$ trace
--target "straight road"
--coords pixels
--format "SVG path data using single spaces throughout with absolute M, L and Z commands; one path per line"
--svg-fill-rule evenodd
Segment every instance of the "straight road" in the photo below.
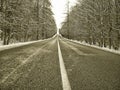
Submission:
M 7 50 L 0 52 L 0 78 L 1 90 L 62 90 L 61 76 L 60 71 L 59 63 L 57 49 L 57 40 L 56 38 L 52 38 L 44 41 L 42 41 L 28 45 L 12 49 Z
M 120 90 L 120 55 L 115 54 L 108 52 L 85 46 L 72 42 L 59 36 L 56 36 L 56 37 L 46 40 L 27 45 L 6 50 L 2 51 L 0 51 L 0 90 Z
M 72 42 L 69 40 L 62 38 L 60 40 L 60 44 L 63 57 L 67 71 L 68 75 L 72 90 L 120 90 L 120 55 L 112 54 L 114 53 L 107 52 L 97 49 L 81 45 L 77 43 Z

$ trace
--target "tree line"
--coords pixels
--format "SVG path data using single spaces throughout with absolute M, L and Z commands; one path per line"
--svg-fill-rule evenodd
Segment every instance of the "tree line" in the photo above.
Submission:
M 0 38 L 3 42 L 4 45 L 6 45 L 13 42 L 20 42 L 36 40 L 48 38 L 52 36 L 56 33 L 56 25 L 53 17 L 53 13 L 51 9 L 51 4 L 50 0 L 0 0 Z
M 72 9 L 68 14 L 66 19 L 61 28 L 60 33 L 65 37 L 70 39 L 74 39 L 82 41 L 86 41 L 85 42 L 90 44 L 99 45 L 101 47 L 105 47 L 109 46 L 110 50 L 113 46 L 114 49 L 119 49 L 120 45 L 120 0 L 78 0 L 78 3 Z

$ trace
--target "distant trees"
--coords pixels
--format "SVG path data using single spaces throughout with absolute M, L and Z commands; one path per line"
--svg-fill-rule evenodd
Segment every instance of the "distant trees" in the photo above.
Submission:
M 83 40 L 90 44 L 96 44 L 100 46 L 100 47 L 104 47 L 109 46 L 109 48 L 115 47 L 113 48 L 118 49 L 120 46 L 120 0 L 78 0 L 78 4 L 72 8 L 72 12 L 71 10 L 69 17 L 69 22 L 67 22 L 68 20 L 68 16 L 66 19 L 66 22 L 64 23 L 62 28 L 61 31 L 60 31 L 63 36 L 67 37 L 68 35 L 67 31 L 68 27 L 67 28 L 67 23 L 69 23 L 69 36 L 70 38 L 79 40 L 83 41 Z
M 56 33 L 56 27 L 54 19 L 52 15 L 53 15 L 52 11 L 51 10 L 51 2 L 48 0 L 0 0 L 0 29 L 2 32 L 0 36 L 4 43 L 4 45 L 11 43 L 9 42 L 13 42 L 18 41 L 16 42 L 22 41 L 26 41 L 42 39 L 50 37 Z M 43 34 L 44 32 L 44 36 Z

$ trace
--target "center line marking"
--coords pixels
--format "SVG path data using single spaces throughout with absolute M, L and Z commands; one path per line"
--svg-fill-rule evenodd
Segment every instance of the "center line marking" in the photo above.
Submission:
M 60 66 L 61 77 L 62 79 L 63 90 L 71 90 L 71 88 L 70 83 L 68 78 L 67 71 L 66 71 L 63 59 L 60 47 L 59 40 L 57 40 L 58 42 L 57 41 L 58 47 L 58 53 Z

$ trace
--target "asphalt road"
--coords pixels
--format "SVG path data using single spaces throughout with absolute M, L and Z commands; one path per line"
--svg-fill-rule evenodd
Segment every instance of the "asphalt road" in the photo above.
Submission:
M 120 90 L 120 55 L 115 54 L 97 49 L 81 45 L 70 41 L 61 37 L 55 37 L 50 39 L 23 46 L 18 47 L 2 51 L 0 51 L 0 90 L 68 90 L 62 87 L 68 84 L 63 83 L 63 77 L 66 76 L 70 85 L 71 90 Z M 58 54 L 58 41 L 59 43 L 61 52 L 61 56 L 63 60 L 64 65 L 60 65 L 60 57 Z M 66 66 L 62 68 L 66 70 L 65 71 L 67 75 L 64 75 L 64 71 L 62 74 L 61 72 L 61 68 L 62 66 Z

